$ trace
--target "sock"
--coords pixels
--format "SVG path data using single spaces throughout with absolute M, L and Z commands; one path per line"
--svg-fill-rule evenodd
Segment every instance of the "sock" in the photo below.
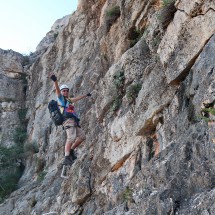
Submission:
M 70 152 L 65 152 L 65 156 L 69 156 L 70 154 Z

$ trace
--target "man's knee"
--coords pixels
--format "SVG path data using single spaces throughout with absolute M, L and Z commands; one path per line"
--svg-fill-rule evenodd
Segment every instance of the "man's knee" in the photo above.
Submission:
M 77 135 L 80 140 L 82 141 L 86 140 L 86 136 L 83 130 L 79 128 L 77 131 Z
M 74 143 L 76 139 L 76 135 L 69 135 L 71 136 L 67 137 L 66 143 L 69 144 L 73 144 Z
M 68 126 L 70 127 L 66 128 L 67 137 L 67 141 L 65 142 L 71 143 L 75 142 L 77 136 L 76 133 L 76 128 L 73 126 Z

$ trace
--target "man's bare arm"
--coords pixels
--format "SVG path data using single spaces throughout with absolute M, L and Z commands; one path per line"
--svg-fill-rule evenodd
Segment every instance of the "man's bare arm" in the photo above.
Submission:
M 54 83 L 55 88 L 56 92 L 56 94 L 59 98 L 60 97 L 60 93 L 61 95 L 60 90 L 58 83 L 57 78 L 54 74 L 51 74 L 50 77 Z
M 56 94 L 59 98 L 60 97 L 60 93 L 61 95 L 60 90 L 57 79 L 54 83 L 55 88 L 56 92 Z
M 80 100 L 89 96 L 91 96 L 91 95 L 89 92 L 88 94 L 80 96 L 74 98 L 70 98 L 70 99 L 72 102 L 76 102 Z

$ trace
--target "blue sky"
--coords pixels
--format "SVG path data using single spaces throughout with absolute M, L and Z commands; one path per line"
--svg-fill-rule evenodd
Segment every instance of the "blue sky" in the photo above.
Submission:
M 24 54 L 28 54 L 35 51 L 36 47 L 50 29 L 56 20 L 75 11 L 77 7 L 78 0 L 0 0 L 0 27 L 1 31 L 0 36 L 0 48 L 6 50 L 11 49 L 20 53 Z

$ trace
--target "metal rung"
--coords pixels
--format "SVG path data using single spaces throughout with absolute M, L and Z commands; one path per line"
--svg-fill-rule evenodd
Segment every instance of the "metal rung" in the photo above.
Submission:
M 67 167 L 69 166 L 63 165 L 63 168 L 61 174 L 61 178 L 69 179 L 68 178 L 70 177 L 68 176 L 67 175 Z
M 41 214 L 44 215 L 57 215 L 59 213 L 55 212 L 48 212 L 50 213 Z

